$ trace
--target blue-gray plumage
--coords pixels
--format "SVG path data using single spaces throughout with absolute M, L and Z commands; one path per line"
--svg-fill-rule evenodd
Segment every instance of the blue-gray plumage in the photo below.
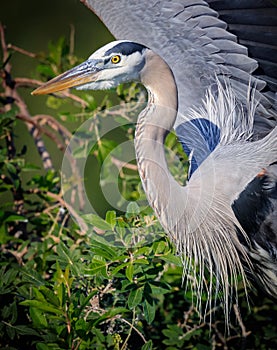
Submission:
M 232 5 L 225 1 L 194 1 L 190 0 L 131 2 L 126 0 L 109 2 L 105 1 L 85 0 L 86 4 L 101 18 L 117 39 L 124 39 L 106 45 L 92 54 L 86 62 L 61 75 L 35 90 L 34 94 L 50 93 L 74 86 L 79 89 L 107 89 L 127 81 L 140 81 L 148 90 L 148 105 L 138 118 L 135 143 L 137 161 L 142 183 L 149 201 L 165 230 L 174 242 L 183 259 L 185 272 L 195 277 L 194 287 L 200 302 L 203 289 L 207 290 L 210 303 L 213 288 L 212 280 L 215 275 L 222 292 L 225 312 L 228 317 L 232 289 L 237 287 L 239 274 L 244 284 L 248 284 L 247 274 L 251 275 L 270 296 L 277 298 L 277 269 L 276 265 L 277 215 L 277 125 L 275 72 L 272 68 L 273 77 L 269 76 L 271 53 L 277 51 L 276 43 L 267 44 L 269 54 L 263 56 L 263 65 L 256 77 L 252 74 L 259 67 L 256 59 L 248 57 L 246 48 L 236 42 L 236 36 L 227 31 L 227 25 L 207 3 L 232 12 Z M 185 151 L 191 158 L 189 180 L 186 186 L 179 186 L 168 170 L 163 145 L 167 134 L 173 127 L 176 131 Z M 209 270 L 211 282 L 207 285 L 203 274 L 205 265 Z M 272 27 L 271 17 L 277 18 L 272 10 L 267 24 Z M 254 1 L 247 0 L 247 4 L 255 9 Z M 239 33 L 241 28 L 234 25 L 232 30 Z

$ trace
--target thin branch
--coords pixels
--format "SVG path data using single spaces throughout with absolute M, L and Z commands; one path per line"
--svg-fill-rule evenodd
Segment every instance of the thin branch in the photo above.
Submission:
M 49 115 L 43 114 L 39 114 L 34 116 L 33 116 L 32 120 L 33 119 L 39 123 L 41 125 L 47 124 L 48 125 L 62 136 L 65 141 L 68 141 L 72 136 L 71 132 L 61 124 L 53 117 Z
M 246 329 L 244 325 L 240 314 L 239 309 L 237 304 L 234 304 L 233 306 L 235 314 L 239 324 L 242 331 L 242 337 L 246 338 L 251 332 L 250 331 L 246 331 Z
M 146 342 L 147 344 L 147 341 L 141 332 L 131 323 L 127 320 L 123 318 L 120 318 L 120 320 L 129 325 L 131 328 L 132 329 L 137 332 L 137 334 L 141 337 L 145 344 Z
M 29 115 L 18 114 L 17 117 L 18 119 L 23 120 L 23 121 L 32 125 L 38 130 L 40 134 L 44 134 L 54 141 L 58 148 L 59 149 L 62 151 L 66 150 L 65 149 L 65 146 L 62 142 L 61 144 L 60 140 L 56 137 L 57 136 L 48 130 L 40 126 L 34 118 L 27 116 Z M 37 137 L 37 136 L 38 135 L 34 136 Z
M 38 56 L 34 53 L 28 51 L 24 49 L 18 47 L 12 44 L 8 44 L 7 47 L 7 49 L 11 49 L 24 55 L 29 57 L 34 58 Z
M 0 21 L 0 33 L 1 41 L 1 45 L 3 52 L 3 62 L 5 62 L 8 58 L 9 54 L 8 53 L 5 37 L 5 34 L 4 27 Z
M 196 330 L 200 329 L 206 326 L 206 322 L 204 322 L 198 325 L 196 325 L 189 330 L 184 333 L 181 337 L 182 338 L 188 337 L 187 336 L 187 335 L 195 331 Z
M 63 199 L 61 194 L 58 195 L 54 193 L 48 191 L 45 193 L 43 193 L 47 196 L 59 202 L 63 207 L 67 208 L 71 215 L 77 220 L 81 230 L 80 234 L 83 235 L 85 235 L 88 229 L 88 227 L 84 220 L 80 217 L 72 206 L 67 202 Z
M 224 350 L 228 350 L 227 342 L 225 338 L 218 329 L 217 326 L 218 322 L 213 323 L 215 324 L 211 324 L 211 326 L 215 331 L 216 334 L 220 340 L 223 346 L 223 348 Z
M 62 91 L 60 94 L 65 97 L 69 98 L 74 101 L 78 103 L 84 108 L 88 106 L 88 103 L 86 101 L 79 97 L 67 91 Z
M 75 44 L 75 26 L 72 24 L 70 24 L 70 41 L 69 50 L 69 54 L 72 55 L 74 54 L 75 46 L 74 48 Z
M 28 248 L 26 245 L 20 252 L 20 248 L 19 246 L 18 250 L 6 249 L 4 244 L 2 247 L 4 253 L 8 253 L 14 256 L 16 259 L 19 265 L 22 266 L 23 264 L 23 257 L 27 252 L 28 254 Z
M 43 82 L 40 81 L 35 79 L 26 78 L 22 77 L 17 77 L 16 79 L 15 77 L 16 86 L 19 87 L 21 86 L 26 87 L 34 87 L 43 85 Z
M 30 121 L 31 116 L 27 107 L 24 101 L 15 88 L 13 84 L 7 83 L 7 79 L 11 80 L 10 74 L 11 72 L 11 65 L 7 62 L 9 55 L 8 50 L 5 38 L 4 27 L 0 23 L 0 28 L 1 44 L 3 52 L 3 60 L 5 64 L 5 67 L 3 81 L 3 87 L 5 91 L 5 95 L 13 98 L 20 111 L 19 115 L 27 117 Z M 46 149 L 43 140 L 39 137 L 39 133 L 34 130 L 35 126 L 29 123 L 26 123 L 28 130 L 34 139 L 38 151 L 40 155 L 45 169 L 53 169 L 53 166 L 50 155 Z M 4 106 L 5 112 L 11 109 L 10 103 Z
M 113 155 L 111 158 L 112 163 L 120 170 L 123 168 L 129 169 L 135 171 L 137 171 L 138 170 L 137 165 L 128 163 L 120 160 L 116 158 Z

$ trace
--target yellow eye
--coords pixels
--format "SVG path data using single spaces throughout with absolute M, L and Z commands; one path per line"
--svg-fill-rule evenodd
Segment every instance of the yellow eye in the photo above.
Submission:
M 120 62 L 121 61 L 121 57 L 119 55 L 115 55 L 111 57 L 111 62 L 114 64 L 116 64 Z

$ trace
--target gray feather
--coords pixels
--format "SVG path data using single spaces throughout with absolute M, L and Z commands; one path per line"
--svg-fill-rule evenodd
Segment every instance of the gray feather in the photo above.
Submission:
M 216 75 L 227 75 L 230 79 L 244 84 L 244 91 L 246 91 L 250 81 L 259 91 L 265 87 L 266 83 L 256 79 L 251 75 L 258 65 L 256 61 L 246 56 L 246 49 L 237 43 L 237 37 L 226 30 L 226 23 L 217 20 L 218 13 L 209 7 L 206 1 L 178 0 L 169 2 L 165 0 L 158 1 L 152 0 L 138 2 L 126 0 L 111 1 L 83 0 L 103 21 L 108 28 L 117 39 L 126 39 L 141 43 L 157 52 L 169 65 L 173 71 L 178 86 L 179 102 L 179 112 L 186 116 L 190 108 L 199 106 L 209 86 L 214 83 Z M 267 114 L 263 114 L 263 108 L 257 108 L 257 115 L 266 118 L 276 118 L 276 113 L 273 101 L 266 101 Z M 246 94 L 236 93 L 241 102 L 246 104 Z M 268 122 L 261 126 L 264 130 L 270 131 Z M 219 6 L 223 1 L 210 1 L 211 5 L 215 4 Z M 261 100 L 261 96 L 257 93 L 257 99 Z M 236 52 L 241 55 L 233 56 Z M 233 88 L 237 87 L 235 82 Z

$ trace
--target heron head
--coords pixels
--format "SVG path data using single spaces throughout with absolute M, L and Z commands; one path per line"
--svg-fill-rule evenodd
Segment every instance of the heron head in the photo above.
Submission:
M 95 52 L 84 62 L 49 81 L 32 92 L 32 94 L 36 95 L 52 93 L 66 89 L 66 88 L 75 87 L 76 89 L 95 90 L 109 89 L 118 85 L 124 82 L 136 81 L 140 81 L 140 73 L 145 63 L 145 51 L 148 49 L 144 46 L 130 41 L 115 41 L 106 45 Z

